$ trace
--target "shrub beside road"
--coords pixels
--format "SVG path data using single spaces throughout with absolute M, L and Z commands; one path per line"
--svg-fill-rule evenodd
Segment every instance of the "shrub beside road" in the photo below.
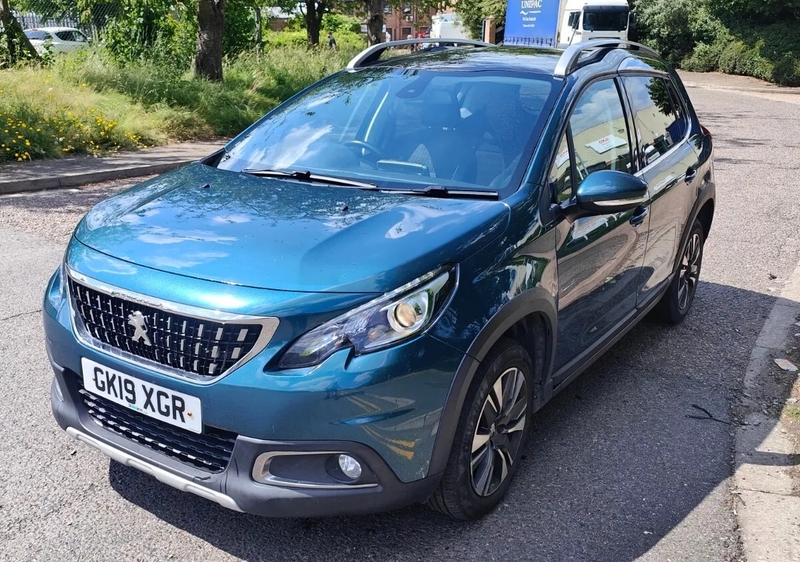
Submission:
M 800 21 L 800 4 L 793 2 L 752 0 L 630 0 L 638 15 L 641 40 L 656 49 L 672 63 L 690 71 L 701 72 L 718 71 L 730 74 L 750 76 L 785 86 L 800 86 L 800 34 L 796 32 Z

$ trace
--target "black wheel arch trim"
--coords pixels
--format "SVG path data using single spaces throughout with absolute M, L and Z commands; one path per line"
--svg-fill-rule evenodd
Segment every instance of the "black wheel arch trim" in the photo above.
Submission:
M 716 207 L 715 194 L 715 183 L 709 182 L 700 192 L 694 204 L 684 227 L 679 246 L 674 259 L 673 272 L 677 271 L 686 247 L 694 222 L 697 221 L 703 208 L 709 201 Z M 705 243 L 705 239 L 702 241 Z
M 534 386 L 533 411 L 539 410 L 553 395 L 552 369 L 557 329 L 557 307 L 555 298 L 542 287 L 535 287 L 519 295 L 505 304 L 490 320 L 473 341 L 463 358 L 451 384 L 447 399 L 442 412 L 431 459 L 429 475 L 443 472 L 447 464 L 466 397 L 481 362 L 500 338 L 519 321 L 533 314 L 540 314 L 544 319 L 546 331 L 544 344 L 545 350 L 544 356 L 540 358 L 533 357 L 536 380 Z

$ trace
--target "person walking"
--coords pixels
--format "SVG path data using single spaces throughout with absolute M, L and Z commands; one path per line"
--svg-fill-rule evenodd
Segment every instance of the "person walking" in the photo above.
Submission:
M 336 51 L 337 49 L 337 44 L 335 39 L 331 31 L 330 30 L 327 34 L 328 42 L 328 46 L 330 50 Z

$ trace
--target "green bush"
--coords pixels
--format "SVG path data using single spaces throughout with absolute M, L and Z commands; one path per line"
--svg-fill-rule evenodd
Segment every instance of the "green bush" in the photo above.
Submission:
M 787 86 L 800 86 L 800 34 L 795 33 L 791 24 L 781 23 L 762 27 L 742 27 L 729 32 L 726 30 L 711 44 L 701 43 L 696 46 L 692 54 L 682 62 L 683 68 L 693 71 L 708 71 L 717 70 L 731 74 L 745 75 Z
M 724 48 L 718 43 L 709 44 L 703 43 L 699 43 L 695 48 L 691 55 L 684 60 L 681 65 L 685 70 L 696 72 L 711 72 L 719 69 L 720 56 Z
M 360 34 L 361 22 L 359 18 L 337 14 L 327 13 L 323 17 L 322 26 L 322 30 L 325 34 L 329 31 L 335 34 L 347 32 L 355 34 Z
M 694 46 L 700 43 L 713 43 L 725 27 L 708 10 L 704 0 L 639 0 L 636 5 L 639 20 L 640 32 L 644 37 L 645 42 L 657 50 L 671 63 L 677 64 L 692 54 Z
M 104 46 L 115 60 L 120 63 L 134 62 L 141 59 L 154 61 L 171 66 L 182 66 L 187 64 L 187 58 L 194 50 L 194 43 L 191 39 L 193 32 L 196 36 L 196 11 L 183 4 L 174 5 L 171 0 L 119 0 L 119 15 L 109 22 L 102 35 Z
M 307 44 L 307 35 L 305 30 L 297 30 L 295 31 L 283 31 L 279 32 L 271 31 L 267 31 L 263 36 L 264 48 L 269 49 L 291 47 L 305 47 Z
M 640 29 L 644 42 L 660 51 L 667 60 L 688 70 L 701 72 L 717 70 L 727 73 L 751 76 L 784 85 L 800 85 L 800 34 L 796 31 L 800 24 L 800 12 L 793 12 L 780 1 L 742 0 L 637 0 L 635 4 L 639 15 Z M 781 17 L 770 18 L 766 15 L 780 13 Z M 771 20 L 780 22 L 766 25 L 762 22 Z

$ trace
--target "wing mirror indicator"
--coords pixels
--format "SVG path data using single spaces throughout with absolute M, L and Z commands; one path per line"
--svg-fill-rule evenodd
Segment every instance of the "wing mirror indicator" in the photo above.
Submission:
M 609 214 L 628 211 L 646 203 L 649 199 L 647 183 L 640 178 L 624 172 L 608 170 L 602 170 L 591 173 L 578 187 L 576 194 L 577 205 L 583 210 L 599 214 Z

